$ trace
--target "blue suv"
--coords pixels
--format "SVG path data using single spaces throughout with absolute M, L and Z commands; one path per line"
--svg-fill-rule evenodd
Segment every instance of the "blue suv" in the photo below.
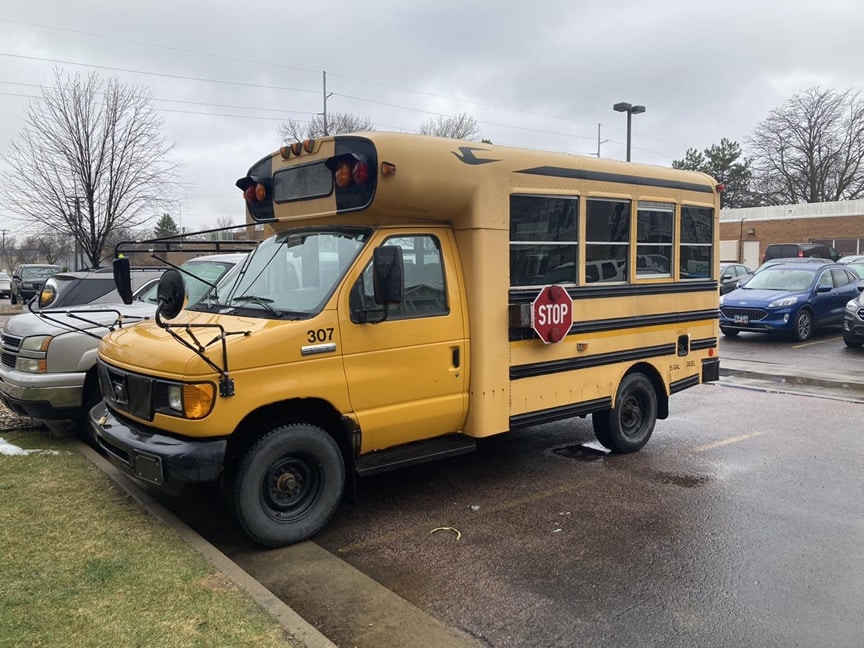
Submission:
M 744 285 L 720 297 L 720 329 L 725 336 L 734 336 L 743 331 L 783 334 L 799 341 L 808 340 L 816 328 L 842 324 L 846 305 L 852 299 L 856 298 L 864 287 L 864 281 L 854 272 L 845 266 L 826 261 L 825 263 L 781 264 L 765 268 L 757 273 Z

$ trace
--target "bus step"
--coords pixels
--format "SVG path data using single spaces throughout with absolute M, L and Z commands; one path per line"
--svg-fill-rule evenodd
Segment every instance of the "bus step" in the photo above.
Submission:
M 476 446 L 475 439 L 458 434 L 444 436 L 415 442 L 367 454 L 358 458 L 355 465 L 357 473 L 361 476 L 365 476 L 422 463 L 473 452 Z

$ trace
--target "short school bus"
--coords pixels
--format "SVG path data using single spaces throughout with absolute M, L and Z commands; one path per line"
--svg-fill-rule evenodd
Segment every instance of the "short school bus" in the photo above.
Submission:
M 89 414 L 92 430 L 108 457 L 131 475 L 167 490 L 202 481 L 222 480 L 226 504 L 244 531 L 260 544 L 275 546 L 304 540 L 323 528 L 345 493 L 352 494 L 357 476 L 472 450 L 476 439 L 546 422 L 591 414 L 597 440 L 616 453 L 636 452 L 648 441 L 657 420 L 668 417 L 670 395 L 718 377 L 718 185 L 704 174 L 585 157 L 394 133 L 362 133 L 296 143 L 260 160 L 239 181 L 250 220 L 274 231 L 250 256 L 241 273 L 197 304 L 182 308 L 182 280 L 168 272 L 161 285 L 158 318 L 108 334 L 100 346 L 99 376 L 104 401 Z

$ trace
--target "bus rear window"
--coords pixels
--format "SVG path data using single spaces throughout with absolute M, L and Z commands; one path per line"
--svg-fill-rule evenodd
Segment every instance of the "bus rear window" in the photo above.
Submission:
M 333 189 L 333 174 L 322 161 L 311 164 L 287 168 L 274 174 L 273 181 L 273 200 L 278 203 L 329 196 Z

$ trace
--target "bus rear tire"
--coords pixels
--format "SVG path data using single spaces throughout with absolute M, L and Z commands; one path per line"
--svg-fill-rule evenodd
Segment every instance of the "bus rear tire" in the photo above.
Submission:
M 656 424 L 658 408 L 656 395 L 653 384 L 647 376 L 639 372 L 626 375 L 620 383 L 613 408 L 593 413 L 592 420 L 595 435 L 599 443 L 614 453 L 619 454 L 631 453 L 640 450 L 649 440 Z
M 227 482 L 224 486 L 227 507 L 242 530 L 257 543 L 270 547 L 279 547 L 307 540 L 323 528 L 335 511 L 341 499 L 345 477 L 345 468 L 341 453 L 334 439 L 318 426 L 301 424 L 275 425 L 248 449 L 233 472 L 226 476 Z

